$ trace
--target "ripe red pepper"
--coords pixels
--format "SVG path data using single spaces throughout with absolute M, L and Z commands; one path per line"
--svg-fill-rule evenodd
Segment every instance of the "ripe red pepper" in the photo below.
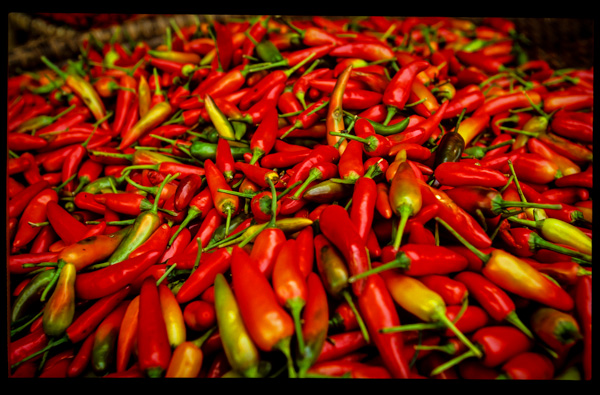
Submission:
M 472 341 L 480 348 L 484 356 L 481 362 L 485 367 L 496 367 L 501 365 L 520 353 L 530 351 L 533 345 L 533 341 L 517 329 L 509 326 L 497 326 L 491 325 L 482 328 L 475 332 L 472 337 Z M 438 374 L 449 368 L 467 356 L 472 354 L 471 350 L 439 366 L 431 372 L 432 375 Z
M 528 298 L 551 307 L 561 310 L 569 310 L 573 308 L 574 302 L 571 296 L 559 285 L 550 280 L 526 262 L 501 249 L 493 249 L 489 254 L 485 254 L 475 249 L 442 220 L 436 218 L 437 221 L 441 223 L 468 248 L 480 258 L 484 263 L 481 272 L 485 277 L 504 290 L 522 297 Z
M 400 326 L 400 320 L 392 298 L 382 278 L 377 274 L 367 277 L 365 283 L 364 291 L 358 295 L 358 305 L 361 315 L 364 319 L 373 343 L 379 351 L 384 364 L 394 378 L 410 378 L 411 374 L 408 362 L 402 352 L 404 341 L 402 332 L 385 333 L 381 333 L 382 328 Z
M 307 283 L 300 269 L 298 261 L 298 253 L 295 239 L 289 239 L 284 242 L 277 255 L 273 269 L 271 280 L 274 292 L 280 305 L 290 312 L 295 325 L 296 336 L 298 343 L 299 350 L 304 350 L 305 346 L 302 330 L 301 319 L 302 312 L 308 300 L 308 288 Z
M 302 319 L 302 335 L 305 347 L 301 349 L 299 357 L 297 358 L 299 367 L 299 377 L 303 377 L 305 372 L 316 362 L 320 355 L 325 343 L 329 326 L 329 307 L 326 292 L 319 276 L 312 271 L 308 276 L 306 281 L 307 285 L 307 299 Z
M 356 275 L 368 269 L 369 261 L 365 242 L 356 231 L 348 213 L 341 206 L 331 205 L 324 209 L 319 220 L 321 230 L 326 237 L 341 251 L 347 262 L 351 275 Z M 365 280 L 358 280 L 352 284 L 352 288 L 355 295 L 359 295 L 363 292 L 365 285 Z
M 18 227 L 12 242 L 12 251 L 18 251 L 22 249 L 32 241 L 33 241 L 41 229 L 39 227 L 31 226 L 30 223 L 34 223 L 45 222 L 47 219 L 47 212 L 46 207 L 49 201 L 53 201 L 58 202 L 58 193 L 53 189 L 46 188 L 35 195 L 30 202 L 24 209 L 19 219 Z
M 232 287 L 241 312 L 242 317 L 250 335 L 259 349 L 266 351 L 280 350 L 287 358 L 290 377 L 296 377 L 289 350 L 290 341 L 294 333 L 294 323 L 291 317 L 279 303 L 271 285 L 265 276 L 254 265 L 248 264 L 250 257 L 245 251 L 235 245 L 232 252 L 231 271 L 233 280 Z
M 411 90 L 410 88 L 418 73 L 422 72 L 429 66 L 429 62 L 422 60 L 416 60 L 402 67 L 394 75 L 383 93 L 382 101 L 388 108 L 388 114 L 384 124 L 388 123 L 396 112 L 403 109 L 409 99 Z
M 215 276 L 219 273 L 223 273 L 230 268 L 232 254 L 224 248 L 221 248 L 212 253 L 209 258 L 199 264 L 199 265 L 185 281 L 179 289 L 176 296 L 177 301 L 181 304 L 189 302 L 198 296 L 214 283 Z
M 583 376 L 585 380 L 591 380 L 592 376 L 592 276 L 590 275 L 580 276 L 580 277 L 575 285 L 574 294 L 576 311 L 583 337 L 583 356 L 582 360 Z
M 470 296 L 474 298 L 481 307 L 495 320 L 500 322 L 505 321 L 518 328 L 529 337 L 533 337 L 529 328 L 521 321 L 516 312 L 516 307 L 513 301 L 509 295 L 499 287 L 487 279 L 481 274 L 469 271 L 459 272 L 453 279 L 463 284 L 467 289 Z
M 138 344 L 138 360 L 140 370 L 148 377 L 161 377 L 167 370 L 172 353 L 168 338 L 167 331 L 161 308 L 158 287 L 153 277 L 148 277 L 143 281 L 140 293 L 138 334 L 137 332 Z
M 125 287 L 130 284 L 149 267 L 157 263 L 161 253 L 160 251 L 148 251 L 146 253 L 132 257 L 118 263 L 118 265 L 111 265 L 104 268 L 84 273 L 79 273 L 75 282 L 75 287 L 78 297 L 85 299 L 98 299 L 115 292 Z

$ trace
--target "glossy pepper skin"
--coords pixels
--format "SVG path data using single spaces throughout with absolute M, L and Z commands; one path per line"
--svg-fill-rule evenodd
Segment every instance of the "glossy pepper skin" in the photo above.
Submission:
M 404 341 L 403 336 L 401 332 L 389 333 L 382 334 L 380 330 L 386 327 L 400 326 L 400 320 L 392 298 L 389 293 L 382 278 L 378 274 L 374 274 L 366 279 L 366 283 L 364 291 L 358 297 L 358 307 L 369 331 L 370 337 L 380 353 L 383 361 L 393 378 L 410 378 L 411 374 L 408 362 L 402 352 Z
M 153 277 L 147 277 L 143 282 L 141 287 L 140 294 L 138 337 L 138 357 L 140 370 L 148 377 L 160 377 L 164 375 L 168 367 L 172 352 L 164 319 L 161 310 L 158 288 Z
M 219 331 L 224 350 L 230 365 L 232 369 L 245 377 L 259 377 L 261 373 L 259 369 L 260 365 L 260 358 L 259 351 L 250 336 L 243 321 L 239 307 L 230 285 L 222 274 L 215 276 L 215 309 Z
M 75 313 L 75 290 L 76 270 L 75 265 L 67 263 L 60 270 L 58 280 L 50 298 L 45 304 L 42 322 L 45 333 L 49 336 L 56 337 L 63 334 L 73 321 Z
M 365 242 L 354 229 L 353 225 L 348 213 L 341 206 L 335 205 L 331 205 L 324 209 L 320 217 L 320 228 L 323 233 L 340 251 L 344 256 L 346 260 L 351 274 L 356 275 L 368 269 L 368 256 Z M 359 280 L 352 284 L 353 293 L 358 296 L 363 292 L 365 284 L 365 280 Z

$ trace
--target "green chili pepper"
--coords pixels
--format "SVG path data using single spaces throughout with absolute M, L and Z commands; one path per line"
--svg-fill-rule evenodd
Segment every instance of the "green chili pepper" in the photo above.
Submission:
M 264 376 L 268 363 L 260 362 L 260 353 L 249 334 L 242 319 L 239 307 L 231 288 L 222 274 L 217 274 L 214 281 L 214 287 L 215 309 L 219 332 L 224 351 L 233 370 L 245 377 L 251 378 Z
M 160 185 L 155 195 L 153 206 L 149 209 L 141 213 L 135 220 L 130 231 L 110 257 L 108 260 L 108 264 L 114 264 L 125 260 L 134 250 L 145 242 L 161 224 L 161 218 L 158 214 L 158 207 L 159 197 L 165 185 L 173 179 L 178 177 L 179 173 L 165 177 Z

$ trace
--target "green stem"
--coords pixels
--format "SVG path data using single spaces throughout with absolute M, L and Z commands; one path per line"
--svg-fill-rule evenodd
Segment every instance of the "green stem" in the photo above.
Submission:
M 367 343 L 370 343 L 370 336 L 367 329 L 363 319 L 358 310 L 352 298 L 352 296 L 348 290 L 342 291 L 342 295 L 345 300 L 348 304 L 350 308 L 353 312 L 357 321 L 357 323 L 362 334 Z
M 394 260 L 388 262 L 376 267 L 352 276 L 348 280 L 349 283 L 353 283 L 367 276 L 387 270 L 394 269 L 404 269 L 410 267 L 410 259 L 407 255 L 402 252 L 401 251 Z
M 435 217 L 435 220 L 440 223 L 452 234 L 466 247 L 480 259 L 485 263 L 490 259 L 491 255 L 483 253 L 471 244 L 453 229 L 452 227 L 439 217 Z
M 399 208 L 399 213 L 400 219 L 393 245 L 394 249 L 397 250 L 399 249 L 404 231 L 408 219 L 412 213 L 412 209 L 410 205 L 406 204 L 402 204 Z

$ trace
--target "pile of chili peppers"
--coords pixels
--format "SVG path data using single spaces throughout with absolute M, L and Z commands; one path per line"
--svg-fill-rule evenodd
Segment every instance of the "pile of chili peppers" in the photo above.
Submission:
M 47 68 L 8 77 L 7 239 L 10 304 L 8 357 L 11 377 L 185 377 L 381 378 L 591 380 L 591 326 L 593 69 L 554 69 L 544 60 L 528 59 L 523 50 L 526 42 L 509 19 L 485 18 L 477 25 L 466 19 L 443 17 L 302 18 L 262 15 L 251 18 L 211 19 L 188 26 L 170 25 L 162 44 L 84 41 L 80 57 L 61 64 L 42 58 Z

